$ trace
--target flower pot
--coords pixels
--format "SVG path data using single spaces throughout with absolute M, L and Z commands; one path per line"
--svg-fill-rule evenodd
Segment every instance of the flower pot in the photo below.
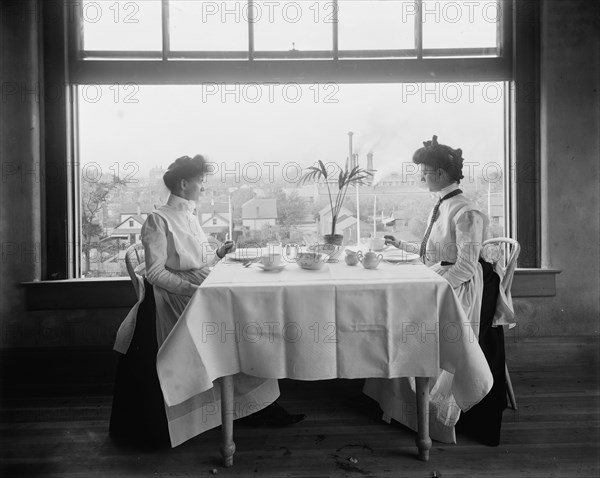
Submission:
M 332 234 L 327 234 L 323 236 L 323 240 L 325 244 L 331 244 L 339 246 L 341 246 L 343 242 L 343 236 L 342 234 L 338 234 L 330 235 Z
M 339 234 L 332 235 L 328 234 L 323 236 L 323 243 L 318 245 L 318 251 L 328 255 L 328 259 L 327 262 L 338 262 L 338 258 L 340 255 L 343 249 L 342 245 L 343 241 L 343 235 Z

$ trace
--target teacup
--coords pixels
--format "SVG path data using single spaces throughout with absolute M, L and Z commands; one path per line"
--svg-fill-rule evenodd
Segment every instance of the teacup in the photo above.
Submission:
M 271 253 L 261 256 L 261 262 L 266 269 L 273 269 L 279 267 L 281 263 L 282 259 L 282 255 L 278 253 Z
M 349 249 L 345 249 L 346 254 L 345 259 L 346 264 L 352 266 L 357 265 L 359 261 L 359 256 L 361 254 L 357 252 Z
M 385 245 L 385 239 L 383 238 L 377 237 L 373 237 L 369 239 L 369 248 L 374 251 L 381 251 L 384 249 Z
M 266 244 L 267 250 L 275 252 L 279 252 L 279 251 L 282 247 L 282 243 L 279 241 L 274 240 L 272 241 L 268 241 Z

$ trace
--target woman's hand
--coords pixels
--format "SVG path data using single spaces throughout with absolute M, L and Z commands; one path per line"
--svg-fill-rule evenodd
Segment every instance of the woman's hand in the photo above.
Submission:
M 232 241 L 226 241 L 218 248 L 216 252 L 217 256 L 221 259 L 227 254 L 231 252 L 235 251 L 235 243 Z
M 400 248 L 400 245 L 401 241 L 397 240 L 396 239 L 394 236 L 390 235 L 384 235 L 385 243 L 385 245 L 392 245 L 397 248 Z

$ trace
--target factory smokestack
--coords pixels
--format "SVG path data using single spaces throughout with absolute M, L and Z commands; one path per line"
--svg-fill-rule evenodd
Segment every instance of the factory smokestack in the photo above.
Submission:
M 373 159 L 373 153 L 371 152 L 370 151 L 367 155 L 367 170 L 371 172 L 375 171 L 374 170 Z
M 350 171 L 353 167 L 353 146 L 352 142 L 353 132 L 348 132 L 349 142 L 349 153 L 348 160 L 350 164 L 349 165 L 349 166 Z

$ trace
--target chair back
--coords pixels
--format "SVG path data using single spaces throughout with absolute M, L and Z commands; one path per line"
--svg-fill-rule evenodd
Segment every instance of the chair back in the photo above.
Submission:
M 509 292 L 511 287 L 520 251 L 520 244 L 515 239 L 504 237 L 498 237 L 484 241 L 482 245 L 482 257 L 489 262 L 501 265 L 504 270 L 504 275 L 502 278 L 501 286 L 505 293 Z
M 137 243 L 130 246 L 127 250 L 125 256 L 125 262 L 127 270 L 135 290 L 138 300 L 140 297 L 140 290 L 141 286 L 140 282 L 143 283 L 143 270 L 145 266 L 145 251 L 142 243 Z

